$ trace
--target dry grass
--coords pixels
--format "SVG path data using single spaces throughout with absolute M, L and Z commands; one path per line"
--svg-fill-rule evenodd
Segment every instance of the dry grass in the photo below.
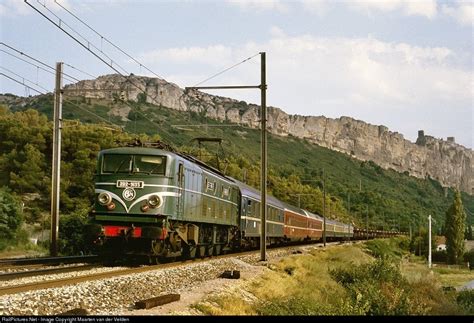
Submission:
M 192 306 L 207 315 L 260 315 L 267 305 L 270 309 L 274 302 L 284 302 L 293 300 L 322 305 L 317 310 L 322 312 L 312 314 L 331 314 L 341 305 L 340 300 L 345 297 L 345 290 L 329 276 L 328 269 L 338 266 L 348 266 L 370 262 L 373 258 L 363 252 L 360 247 L 352 246 L 338 246 L 328 249 L 314 249 L 307 254 L 290 256 L 275 263 L 268 264 L 266 273 L 257 280 L 249 283 L 246 290 L 242 289 L 229 291 L 222 295 L 212 295 L 204 301 Z M 273 315 L 273 310 L 269 309 L 264 315 Z M 308 309 L 311 314 L 314 309 Z
M 312 249 L 308 253 L 295 255 L 268 264 L 263 275 L 236 288 L 227 290 L 223 293 L 208 296 L 205 300 L 198 303 L 192 307 L 207 315 L 353 315 L 364 314 L 365 308 L 363 304 L 352 303 L 349 299 L 348 291 L 331 277 L 329 271 L 338 268 L 349 268 L 374 262 L 373 257 L 364 252 L 364 246 L 348 245 L 323 249 Z M 474 279 L 474 274 L 468 271 L 428 269 L 425 262 L 420 259 L 407 256 L 403 258 L 399 268 L 403 276 L 407 279 L 410 296 L 411 303 L 409 312 L 439 315 L 452 315 L 461 314 L 460 309 L 455 302 L 455 293 L 443 293 L 441 288 L 448 282 L 463 282 Z M 396 290 L 401 293 L 397 286 L 390 287 L 387 285 L 385 290 L 381 290 L 381 295 L 385 295 L 385 299 L 397 298 Z
M 437 275 L 442 285 L 444 286 L 461 287 L 466 284 L 473 280 L 474 280 L 474 272 L 467 269 L 457 269 L 437 268 L 432 269 Z

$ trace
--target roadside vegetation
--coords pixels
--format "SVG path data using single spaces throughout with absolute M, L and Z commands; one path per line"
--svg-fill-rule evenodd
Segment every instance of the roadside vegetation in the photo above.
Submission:
M 313 249 L 308 253 L 289 257 L 268 265 L 269 270 L 263 276 L 248 284 L 244 290 L 235 289 L 212 295 L 192 307 L 206 315 L 464 315 L 473 314 L 474 294 L 470 291 L 460 292 L 450 289 L 443 288 L 443 272 L 429 270 L 419 257 L 410 256 L 408 249 L 409 242 L 406 237 L 380 240 L 373 240 L 363 244 L 339 246 L 323 249 Z

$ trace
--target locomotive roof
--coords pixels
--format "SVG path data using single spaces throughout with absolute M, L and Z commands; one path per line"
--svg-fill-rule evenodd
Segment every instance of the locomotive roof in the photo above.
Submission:
M 142 154 L 157 155 L 161 155 L 176 156 L 176 154 L 175 153 L 160 149 L 153 148 L 139 147 L 120 147 L 116 148 L 112 148 L 103 150 L 99 152 L 99 156 L 107 153 L 118 154 L 135 154 L 137 153 Z
M 260 190 L 258 190 L 248 185 L 233 178 L 232 179 L 240 189 L 242 195 L 245 195 L 250 197 L 259 201 L 261 200 L 261 195 Z M 283 209 L 284 207 L 283 203 L 281 201 L 270 195 L 267 195 L 267 203 Z
M 140 154 L 157 155 L 162 156 L 164 155 L 172 157 L 180 157 L 196 165 L 201 168 L 213 173 L 217 176 L 219 176 L 228 181 L 234 181 L 231 177 L 226 176 L 217 169 L 213 167 L 208 165 L 196 158 L 192 156 L 185 154 L 172 152 L 167 150 L 157 148 L 139 147 L 119 147 L 117 148 L 112 148 L 100 151 L 99 155 L 102 155 L 106 153 L 117 154 Z

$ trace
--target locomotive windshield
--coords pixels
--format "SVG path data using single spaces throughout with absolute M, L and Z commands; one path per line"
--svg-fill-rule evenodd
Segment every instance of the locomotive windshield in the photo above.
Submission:
M 164 175 L 165 174 L 166 156 L 142 155 L 138 155 L 106 154 L 103 156 L 102 171 L 103 174 L 124 173 L 140 173 Z

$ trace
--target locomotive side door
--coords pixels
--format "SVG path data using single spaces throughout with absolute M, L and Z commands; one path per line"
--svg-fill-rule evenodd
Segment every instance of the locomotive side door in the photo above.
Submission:
M 182 162 L 179 162 L 178 168 L 177 181 L 177 185 L 179 189 L 178 192 L 177 204 L 176 208 L 177 212 L 177 217 L 181 219 L 184 215 L 183 213 L 184 211 L 185 189 L 185 181 L 184 166 Z

